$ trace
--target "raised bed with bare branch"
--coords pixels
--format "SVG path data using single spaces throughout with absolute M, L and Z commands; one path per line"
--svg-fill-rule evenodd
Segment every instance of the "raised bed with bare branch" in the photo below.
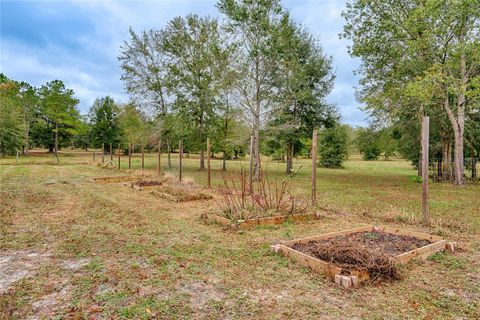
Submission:
M 260 225 L 266 225 L 281 224 L 287 221 L 293 222 L 311 220 L 319 217 L 308 204 L 307 200 L 291 194 L 288 190 L 288 185 L 289 179 L 276 180 L 272 183 L 266 174 L 262 174 L 260 181 L 254 186 L 249 184 L 246 172 L 241 170 L 240 175 L 236 176 L 228 175 L 223 175 L 223 188 L 220 189 L 221 199 L 219 203 L 217 213 L 206 213 L 202 215 L 203 219 L 226 226 L 237 228 L 247 228 Z
M 383 278 L 392 279 L 398 278 L 396 266 L 409 263 L 415 258 L 426 258 L 436 252 L 445 249 L 453 250 L 454 246 L 453 242 L 448 242 L 442 237 L 388 227 L 365 226 L 363 227 L 283 242 L 272 246 L 272 250 L 281 254 L 314 271 L 325 274 L 338 284 L 346 288 L 357 285 L 368 280 L 374 280 Z

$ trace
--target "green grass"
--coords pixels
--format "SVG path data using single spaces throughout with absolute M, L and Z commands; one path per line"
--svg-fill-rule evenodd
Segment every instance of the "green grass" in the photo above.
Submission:
M 368 319 L 402 318 L 420 319 L 424 318 L 447 319 L 459 317 L 476 319 L 480 316 L 480 291 L 478 275 L 480 271 L 480 196 L 480 185 L 457 188 L 449 184 L 430 184 L 430 205 L 434 226 L 426 227 L 420 224 L 421 185 L 409 179 L 416 172 L 403 160 L 365 162 L 355 157 L 345 163 L 345 168 L 336 170 L 318 169 L 318 207 L 327 209 L 322 220 L 265 227 L 237 232 L 226 230 L 217 225 L 204 224 L 200 219 L 201 213 L 217 206 L 219 199 L 186 203 L 174 203 L 155 198 L 144 192 L 135 192 L 118 184 L 101 185 L 89 182 L 88 177 L 126 174 L 115 170 L 105 170 L 92 165 L 90 156 L 76 152 L 75 156 L 61 157 L 61 165 L 52 165 L 53 156 L 36 156 L 21 158 L 18 166 L 11 164 L 14 159 L 0 159 L 0 254 L 29 250 L 52 253 L 52 258 L 38 264 L 38 269 L 28 277 L 15 283 L 9 292 L 0 296 L 0 319 L 22 319 L 35 314 L 48 318 L 91 317 L 126 319 L 225 319 L 300 319 L 318 318 L 327 319 L 361 318 Z M 366 224 L 385 224 L 418 231 L 440 234 L 469 248 L 454 254 L 436 254 L 427 261 L 411 264 L 402 269 L 403 279 L 399 281 L 362 287 L 353 291 L 345 291 L 335 286 L 326 278 L 270 252 L 269 245 L 279 241 L 360 226 Z M 304 166 L 290 183 L 296 194 L 309 195 L 311 167 L 307 158 L 295 161 L 295 167 Z M 192 155 L 184 161 L 184 176 L 200 185 L 206 186 L 206 171 L 198 171 L 198 156 Z M 269 161 L 265 157 L 263 164 L 271 179 L 283 179 L 285 164 Z M 40 299 L 63 290 L 67 293 L 50 306 L 42 309 L 35 308 Z M 221 160 L 212 160 L 214 186 L 221 185 Z M 62 267 L 65 261 L 87 259 L 88 263 L 79 269 L 69 270 Z M 236 174 L 247 161 L 228 161 L 228 174 Z M 146 171 L 155 170 L 156 154 L 146 156 Z M 167 170 L 172 174 L 178 173 L 176 155 L 172 159 L 173 168 Z M 55 179 L 55 185 L 44 185 L 46 179 Z M 133 165 L 138 170 L 140 162 L 137 154 Z M 162 157 L 162 167 L 167 168 L 166 157 Z

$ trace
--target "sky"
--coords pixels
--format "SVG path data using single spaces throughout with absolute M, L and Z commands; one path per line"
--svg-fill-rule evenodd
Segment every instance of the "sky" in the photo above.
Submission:
M 40 86 L 48 81 L 56 79 L 62 80 L 68 88 L 73 89 L 80 101 L 79 108 L 82 113 L 86 113 L 96 98 L 109 95 L 119 102 L 127 102 L 129 98 L 120 79 L 122 71 L 117 59 L 123 42 L 129 39 L 128 29 L 130 25 L 137 32 L 153 28 L 160 29 L 172 18 L 193 13 L 223 19 L 215 7 L 216 1 L 199 0 L 155 1 L 70 1 L 0 0 L 0 72 L 15 80 L 28 82 L 35 86 Z M 361 105 L 355 99 L 354 93 L 358 80 L 353 71 L 359 67 L 360 62 L 350 57 L 347 48 L 350 42 L 337 36 L 343 29 L 344 21 L 340 14 L 345 6 L 346 0 L 282 0 L 283 6 L 290 10 L 293 19 L 307 27 L 313 35 L 319 38 L 326 54 L 333 56 L 333 65 L 336 76 L 334 88 L 326 100 L 336 105 L 342 117 L 342 122 L 355 126 L 366 125 L 367 116 L 361 109 Z

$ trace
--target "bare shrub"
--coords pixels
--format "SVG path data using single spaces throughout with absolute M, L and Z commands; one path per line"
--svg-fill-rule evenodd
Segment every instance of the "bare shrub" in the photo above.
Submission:
M 272 183 L 267 175 L 263 170 L 261 173 L 261 179 L 251 187 L 247 175 L 246 171 L 242 168 L 239 175 L 223 175 L 223 187 L 219 190 L 222 196 L 220 205 L 228 218 L 236 220 L 245 220 L 250 218 L 254 218 L 279 215 L 291 215 L 305 212 L 308 206 L 306 199 L 301 199 L 295 196 L 288 191 L 288 184 L 291 177 L 279 181 L 277 179 Z

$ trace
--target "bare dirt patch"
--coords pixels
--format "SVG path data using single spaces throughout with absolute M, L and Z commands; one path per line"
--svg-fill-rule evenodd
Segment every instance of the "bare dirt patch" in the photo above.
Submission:
M 58 314 L 64 311 L 66 304 L 71 298 L 71 294 L 73 290 L 73 286 L 69 284 L 63 283 L 63 287 L 59 288 L 59 290 L 44 295 L 39 299 L 35 301 L 31 304 L 32 310 L 35 314 L 27 318 L 28 320 L 47 319 L 54 318 Z
M 41 253 L 31 250 L 26 250 L 24 251 L 8 251 L 0 253 L 0 294 L 4 294 L 16 282 L 22 279 L 33 275 L 40 266 L 48 262 L 48 260 L 52 257 L 49 252 Z
M 210 304 L 218 303 L 225 300 L 227 296 L 224 288 L 219 284 L 200 282 L 196 282 L 194 283 L 186 283 L 180 284 L 177 290 L 180 292 L 188 295 L 190 299 L 190 306 L 194 311 L 199 312 L 203 310 L 211 308 Z

